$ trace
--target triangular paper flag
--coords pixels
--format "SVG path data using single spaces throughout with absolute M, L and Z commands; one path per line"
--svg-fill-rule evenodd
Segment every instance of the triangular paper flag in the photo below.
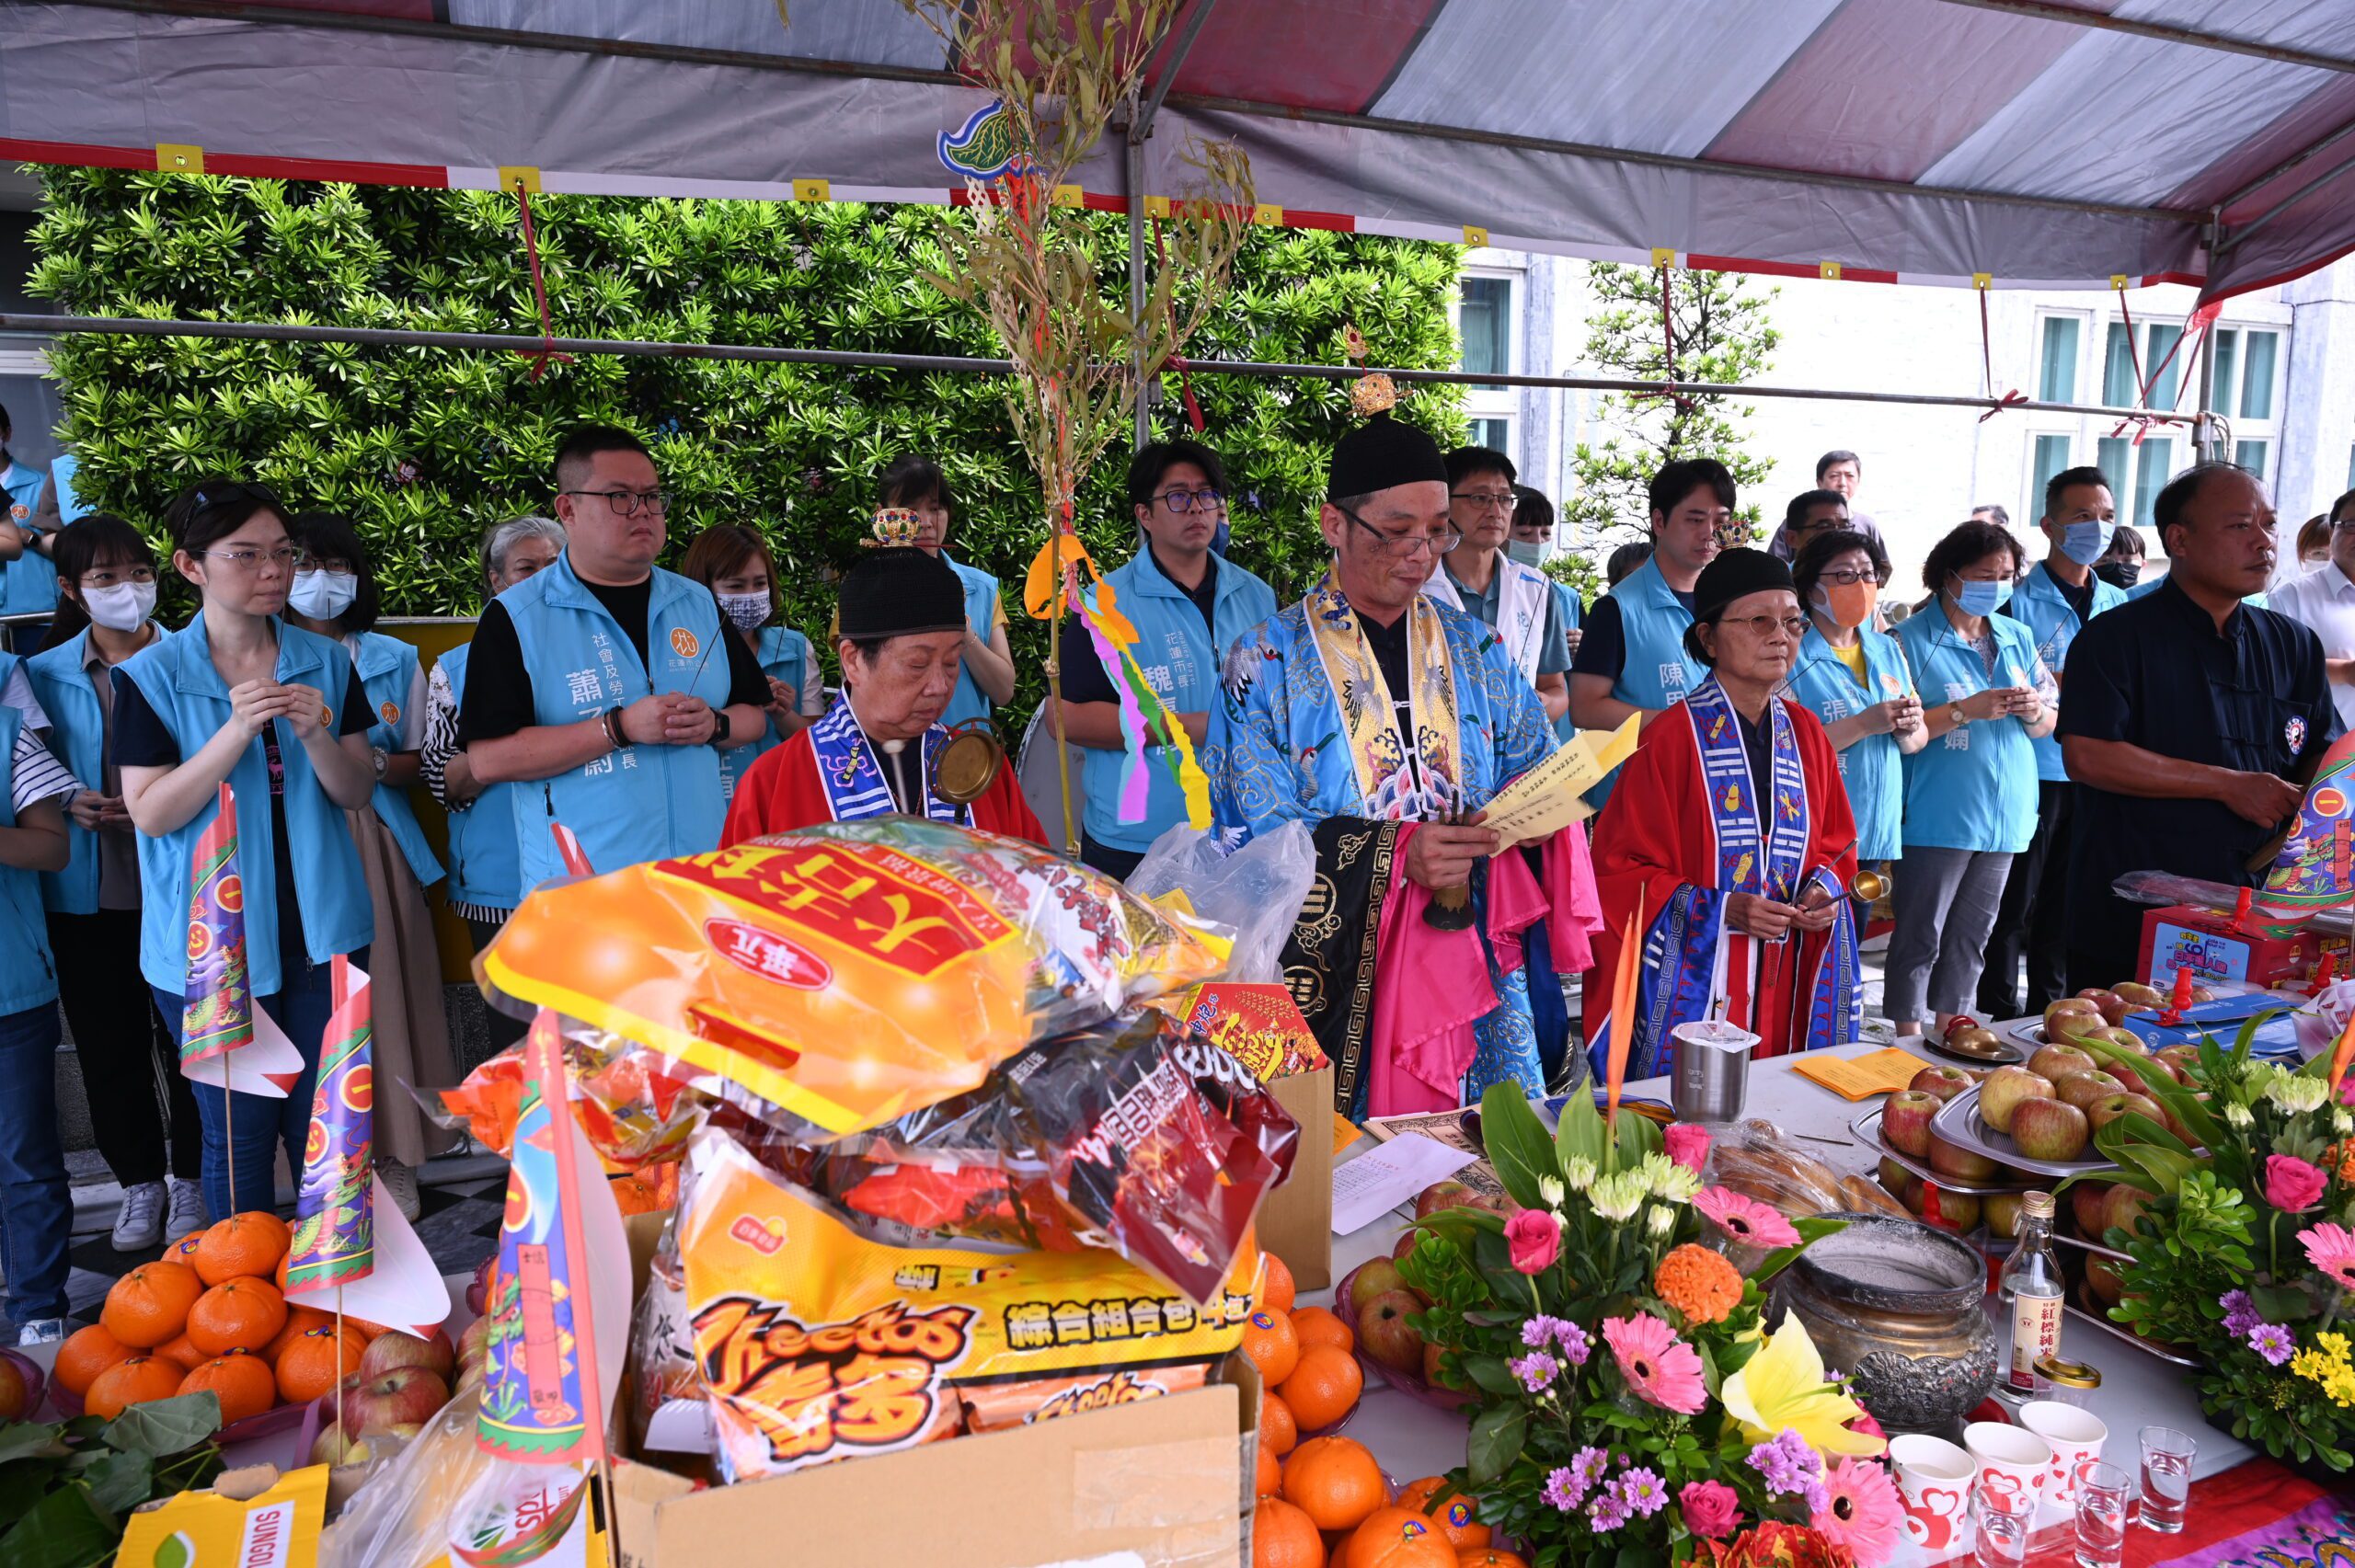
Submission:
M 308 1291 L 288 1290 L 285 1299 L 330 1312 L 337 1309 L 337 1290 L 341 1289 L 340 1309 L 348 1315 L 429 1337 L 452 1311 L 449 1291 L 428 1252 L 381 1182 L 372 1172 L 374 1258 L 373 1272 L 360 1279 L 317 1285 Z
M 372 993 L 367 974 L 340 955 L 334 959 L 332 988 L 335 1008 L 324 1030 L 286 1271 L 288 1294 L 306 1293 L 318 1287 L 362 1279 L 373 1269 Z

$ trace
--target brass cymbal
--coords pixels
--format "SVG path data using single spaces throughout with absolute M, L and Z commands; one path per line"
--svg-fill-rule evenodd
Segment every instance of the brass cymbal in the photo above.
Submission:
M 956 729 L 936 755 L 931 782 L 932 792 L 940 798 L 960 807 L 971 805 L 987 792 L 1005 761 L 1004 748 L 984 723 Z

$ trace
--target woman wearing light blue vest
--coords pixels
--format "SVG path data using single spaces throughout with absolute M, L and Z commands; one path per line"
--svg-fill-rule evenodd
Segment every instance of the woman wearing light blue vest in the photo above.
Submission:
M 63 871 L 70 854 L 62 800 L 75 792 L 75 783 L 10 706 L 0 705 L 0 940 L 9 956 L 0 967 L 0 1269 L 5 1269 L 7 1315 L 21 1346 L 52 1344 L 66 1337 L 68 1254 L 72 1209 L 53 1093 L 60 1034 L 56 970 L 45 934 L 39 875 Z
M 264 486 L 208 479 L 187 490 L 166 513 L 177 570 L 201 592 L 202 609 L 184 630 L 140 653 L 115 671 L 115 739 L 126 808 L 138 830 L 143 903 L 141 967 L 167 1019 L 180 1020 L 186 995 L 190 865 L 197 841 L 217 815 L 220 784 L 229 783 L 236 798 L 247 971 L 254 1001 L 276 1021 L 307 1064 L 284 1100 L 236 1093 L 234 1116 L 219 1084 L 194 1084 L 204 1136 L 203 1182 L 213 1213 L 231 1214 L 231 1168 L 247 1204 L 270 1192 L 279 1146 L 297 1171 L 304 1157 L 317 1055 L 330 1008 L 330 960 L 344 954 L 364 968 L 373 928 L 364 874 L 345 815 L 370 803 L 376 781 L 367 738 L 371 712 L 356 670 L 343 646 L 280 621 L 294 570 L 286 508 Z
M 1896 634 L 1923 696 L 1928 745 L 1905 760 L 1903 858 L 1894 876 L 1895 926 L 1887 959 L 1885 1010 L 1901 1036 L 1919 1035 L 1928 1009 L 1939 1030 L 1971 1006 L 2012 856 L 2027 848 L 2037 825 L 2038 780 L 2033 741 L 2054 726 L 2056 688 L 2024 624 L 1996 613 L 2021 565 L 2021 548 L 2006 529 L 1987 521 L 1960 524 L 1933 549 L 1924 569 L 1931 602 L 1901 624 Z
M 1138 670 L 1197 748 L 1206 736 L 1225 656 L 1239 638 L 1277 613 L 1274 591 L 1256 575 L 1212 552 L 1218 524 L 1225 516 L 1223 467 L 1216 452 L 1198 442 L 1182 441 L 1152 443 L 1134 455 L 1128 475 L 1128 495 L 1143 545 L 1130 562 L 1106 576 L 1118 610 L 1136 627 L 1140 638 L 1132 652 Z M 1068 739 L 1085 750 L 1082 862 L 1116 878 L 1131 876 L 1159 834 L 1187 818 L 1183 795 L 1174 771 L 1177 752 L 1167 735 L 1157 730 L 1133 765 L 1120 713 L 1120 676 L 1086 652 L 1067 656 L 1060 689 Z M 1123 821 L 1122 801 L 1132 765 L 1142 771 L 1141 817 Z
M 731 635 L 741 640 L 757 658 L 769 688 L 766 725 L 756 740 L 719 755 L 723 793 L 732 802 L 738 781 L 761 755 L 822 715 L 826 708 L 823 682 L 808 638 L 800 631 L 776 623 L 782 609 L 775 557 L 756 529 L 725 523 L 706 530 L 689 549 L 681 566 L 682 575 L 710 587 Z
M 951 565 L 964 586 L 968 627 L 958 689 L 940 722 L 953 728 L 971 720 L 987 720 L 994 705 L 1011 701 L 1017 682 L 998 579 L 993 575 L 955 560 L 946 552 L 945 542 L 951 519 L 952 502 L 948 482 L 939 465 L 931 459 L 911 454 L 892 462 L 879 478 L 879 506 L 912 510 L 917 518 L 916 545 Z
M 58 595 L 56 574 L 45 550 L 45 536 L 37 521 L 37 506 L 47 479 L 47 472 L 17 462 L 6 449 L 13 432 L 6 408 L 0 406 L 0 615 L 36 614 L 54 609 Z M 39 625 L 17 627 L 17 649 L 29 653 L 40 647 Z
M 289 525 L 298 553 L 288 618 L 304 630 L 339 640 L 351 658 L 372 710 L 367 737 L 377 782 L 370 809 L 350 814 L 350 828 L 368 879 L 374 931 L 371 974 L 373 1066 L 381 1082 L 420 1088 L 455 1083 L 458 1075 L 442 1007 L 440 955 L 423 890 L 445 876 L 416 818 L 407 792 L 419 778 L 427 687 L 416 645 L 373 631 L 382 601 L 365 544 L 349 518 L 319 511 L 297 515 Z M 419 1218 L 415 1167 L 455 1143 L 454 1134 L 426 1121 L 413 1095 L 393 1093 L 377 1104 L 373 1145 L 379 1175 L 407 1218 Z

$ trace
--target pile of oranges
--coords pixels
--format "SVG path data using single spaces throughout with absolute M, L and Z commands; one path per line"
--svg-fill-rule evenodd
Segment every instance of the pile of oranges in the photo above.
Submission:
M 1294 1280 L 1281 1258 L 1267 1253 L 1260 1288 L 1245 1326 L 1243 1345 L 1265 1384 L 1258 1430 L 1252 1568 L 1527 1568 L 1521 1558 L 1492 1546 L 1489 1528 L 1476 1521 L 1473 1501 L 1459 1494 L 1438 1500 L 1444 1479 L 1427 1477 L 1402 1487 L 1395 1497 L 1373 1453 L 1353 1438 L 1330 1434 L 1358 1405 L 1363 1379 L 1354 1356 L 1354 1335 L 1347 1322 L 1325 1308 L 1294 1306 Z
M 59 1348 L 52 1375 L 60 1387 L 81 1399 L 86 1413 L 111 1418 L 132 1404 L 209 1390 L 220 1400 L 224 1426 L 284 1403 L 304 1403 L 329 1392 L 359 1367 L 373 1327 L 347 1318 L 339 1333 L 332 1315 L 304 1306 L 289 1306 L 283 1296 L 289 1232 L 285 1222 L 266 1211 L 235 1215 L 175 1244 L 161 1260 L 130 1270 L 109 1289 L 98 1323 L 74 1333 Z

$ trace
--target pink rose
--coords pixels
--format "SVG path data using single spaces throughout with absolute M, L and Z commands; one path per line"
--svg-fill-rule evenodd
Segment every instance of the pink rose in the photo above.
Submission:
M 1697 1173 L 1701 1171 L 1708 1154 L 1711 1142 L 1710 1135 L 1705 1127 L 1690 1124 L 1671 1124 L 1664 1129 L 1663 1135 L 1667 1155 L 1672 1162 Z
M 1511 1266 L 1525 1275 L 1535 1275 L 1551 1266 L 1559 1256 L 1561 1238 L 1559 1223 L 1549 1211 L 1526 1208 L 1511 1216 L 1505 1223 L 1504 1234 L 1509 1245 Z
M 2271 1206 L 2285 1213 L 2302 1213 L 2313 1207 L 2320 1201 L 2326 1185 L 2326 1176 L 2318 1167 L 2299 1158 L 2274 1154 L 2265 1162 L 2265 1197 Z
M 1683 1523 L 1695 1538 L 1722 1539 L 1736 1528 L 1739 1519 L 1738 1494 L 1729 1486 L 1717 1481 L 1701 1481 L 1686 1484 L 1678 1494 Z

